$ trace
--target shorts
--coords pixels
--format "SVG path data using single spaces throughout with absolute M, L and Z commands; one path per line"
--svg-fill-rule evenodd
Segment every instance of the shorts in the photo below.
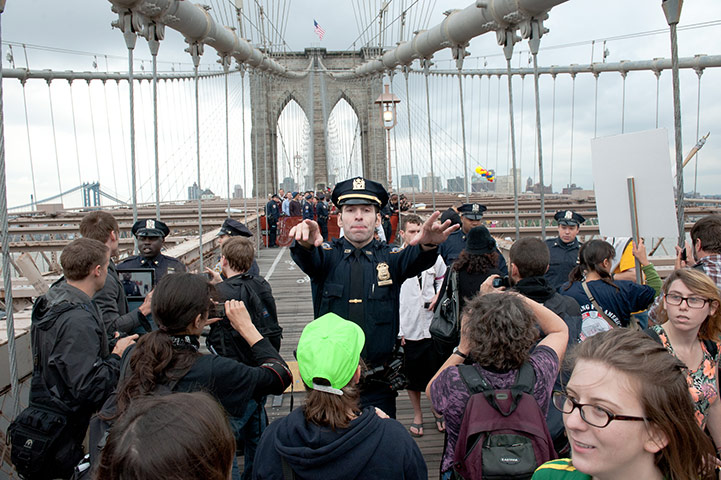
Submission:
M 406 340 L 404 345 L 405 359 L 405 372 L 408 378 L 408 385 L 407 390 L 417 391 L 421 392 L 426 390 L 427 384 L 440 367 L 438 357 L 431 338 L 412 341 L 414 340 Z

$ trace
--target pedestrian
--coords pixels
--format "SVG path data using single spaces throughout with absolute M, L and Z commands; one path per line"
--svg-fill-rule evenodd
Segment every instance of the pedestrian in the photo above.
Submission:
M 437 248 L 454 229 L 447 224 L 435 224 L 440 212 L 433 213 L 419 232 L 406 248 L 392 247 L 373 239 L 374 229 L 380 225 L 379 211 L 388 199 L 387 191 L 379 183 L 359 177 L 337 183 L 332 195 L 332 201 L 339 208 L 338 225 L 344 229 L 344 237 L 329 243 L 324 243 L 318 224 L 311 220 L 305 220 L 291 229 L 290 236 L 296 240 L 291 247 L 291 257 L 310 278 L 313 297 L 314 314 L 317 318 L 330 311 L 361 326 L 368 341 L 362 355 L 370 371 L 378 375 L 366 377 L 361 386 L 361 406 L 375 405 L 394 418 L 396 392 L 391 389 L 387 378 L 394 373 L 391 367 L 399 326 L 399 292 L 402 282 L 419 274 L 433 265 L 437 256 Z

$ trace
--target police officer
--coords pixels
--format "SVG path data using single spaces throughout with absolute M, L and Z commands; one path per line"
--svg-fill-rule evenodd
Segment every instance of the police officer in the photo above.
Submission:
M 266 205 L 266 219 L 268 230 L 268 247 L 271 248 L 277 247 L 276 243 L 277 229 L 277 223 L 280 217 L 280 209 L 279 207 L 280 199 L 277 194 L 273 194 L 270 201 Z
M 169 234 L 170 230 L 164 222 L 153 219 L 139 220 L 133 225 L 131 231 L 138 240 L 139 245 L 140 255 L 130 257 L 117 265 L 118 270 L 142 268 L 152 268 L 155 272 L 154 282 L 157 284 L 161 278 L 167 274 L 174 273 L 182 273 L 186 272 L 186 268 L 184 264 L 174 257 L 167 256 L 160 253 L 163 246 L 165 237 Z
M 567 282 L 570 271 L 577 265 L 579 252 L 581 244 L 576 237 L 580 230 L 580 224 L 585 223 L 585 218 L 579 214 L 570 210 L 563 210 L 556 213 L 554 217 L 558 224 L 558 230 L 559 234 L 557 238 L 547 239 L 546 243 L 549 249 L 550 255 L 550 261 L 549 268 L 545 275 L 547 282 L 555 289 L 557 289 Z
M 329 209 L 327 204 L 325 200 L 326 196 L 320 193 L 317 197 L 317 202 L 315 207 L 316 213 L 317 222 L 319 226 L 324 241 L 328 241 L 328 227 Z
M 223 223 L 217 235 L 218 237 L 218 244 L 222 247 L 223 243 L 228 239 L 235 236 L 246 237 L 252 237 L 253 233 L 242 223 L 228 217 Z M 222 273 L 221 261 L 219 259 L 213 269 L 206 267 L 206 273 L 213 275 L 213 283 L 218 283 L 224 280 Z M 251 267 L 247 273 L 256 276 L 260 275 L 259 267 L 254 257 Z
M 439 255 L 441 255 L 448 266 L 449 266 L 457 259 L 461 252 L 466 246 L 466 236 L 472 228 L 482 225 L 482 220 L 483 214 L 487 209 L 484 205 L 476 203 L 466 203 L 457 208 L 461 221 L 461 229 L 456 231 L 448 237 L 448 240 L 441 245 L 439 249 Z M 497 268 L 501 271 L 503 275 L 508 275 L 507 263 L 501 252 L 495 247 L 497 253 L 499 258 Z M 453 221 L 449 216 L 445 217 L 451 221 Z
M 307 194 L 305 197 L 305 200 L 302 207 L 302 216 L 303 220 L 309 219 L 310 220 L 314 220 L 315 212 L 313 198 L 311 194 Z
M 435 212 L 424 224 L 421 230 L 406 248 L 393 247 L 373 239 L 375 228 L 380 225 L 380 210 L 388 200 L 388 194 L 379 183 L 359 177 L 337 183 L 331 198 L 339 210 L 338 225 L 344 229 L 344 237 L 325 244 L 317 222 L 305 219 L 289 232 L 295 240 L 291 248 L 291 256 L 305 274 L 310 276 L 315 318 L 331 311 L 363 327 L 367 340 L 362 356 L 370 370 L 383 367 L 391 360 L 399 328 L 399 293 L 402 283 L 432 266 L 437 258 L 437 248 L 456 227 L 435 223 L 441 212 Z M 365 381 L 361 386 L 361 402 L 364 406 L 372 405 L 376 406 L 395 418 L 395 393 L 384 383 Z

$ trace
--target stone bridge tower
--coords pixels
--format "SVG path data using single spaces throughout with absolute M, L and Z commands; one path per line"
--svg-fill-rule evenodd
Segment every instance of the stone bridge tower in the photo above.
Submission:
M 262 196 L 277 191 L 280 180 L 278 176 L 277 124 L 281 112 L 291 100 L 296 101 L 305 113 L 311 129 L 310 167 L 314 185 L 317 191 L 328 185 L 327 132 L 328 117 L 339 100 L 345 99 L 357 115 L 360 129 L 362 167 L 364 176 L 386 184 L 387 176 L 385 133 L 379 118 L 378 109 L 374 102 L 382 92 L 382 77 L 378 75 L 350 80 L 335 78 L 334 73 L 348 70 L 365 62 L 370 55 L 379 53 L 366 50 L 359 52 L 328 52 L 324 49 L 310 48 L 302 52 L 284 54 L 275 59 L 294 72 L 308 72 L 304 77 L 297 79 L 280 78 L 257 72 L 250 75 L 252 165 L 258 191 L 253 194 Z

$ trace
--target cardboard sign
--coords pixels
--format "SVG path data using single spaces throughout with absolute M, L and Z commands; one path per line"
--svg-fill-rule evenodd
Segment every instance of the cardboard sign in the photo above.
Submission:
M 591 144 L 594 185 L 600 232 L 601 236 L 631 236 L 632 232 L 627 181 L 628 177 L 634 177 L 636 194 L 639 230 L 641 237 L 676 237 L 678 233 L 673 185 L 674 183 L 669 152 L 668 132 L 665 128 L 628 134 L 592 139 Z

